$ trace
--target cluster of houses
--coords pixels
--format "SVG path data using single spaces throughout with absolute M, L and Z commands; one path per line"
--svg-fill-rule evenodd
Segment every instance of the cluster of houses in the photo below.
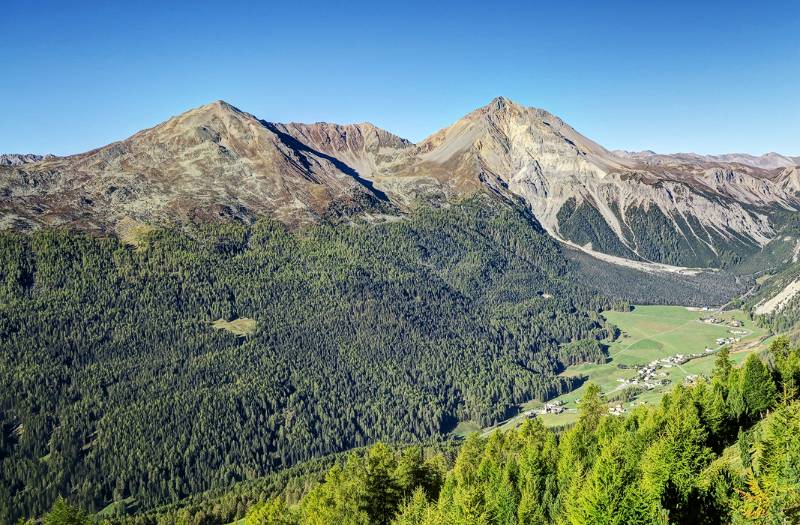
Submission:
M 564 412 L 565 408 L 561 400 L 553 400 L 553 401 L 546 403 L 539 411 L 540 414 L 559 414 Z
M 730 319 L 726 321 L 714 316 L 710 316 L 699 319 L 704 323 L 716 325 L 724 324 L 733 328 L 741 328 L 744 326 L 743 322 L 737 319 Z M 716 344 L 719 346 L 741 341 L 741 337 L 737 337 L 748 334 L 747 330 L 741 330 L 733 329 L 729 331 L 735 337 L 721 337 L 716 339 Z M 709 348 L 705 350 L 709 353 Z
M 737 319 L 723 320 L 714 316 L 710 316 L 699 319 L 704 323 L 717 325 L 724 324 L 733 328 L 743 328 L 743 322 Z M 745 330 L 741 330 L 733 329 L 729 331 L 734 337 L 721 337 L 716 339 L 716 344 L 719 346 L 741 341 L 741 337 L 737 337 L 749 333 Z M 709 352 L 708 347 L 705 352 Z
M 609 407 L 608 410 L 609 414 L 615 416 L 622 416 L 625 412 L 625 410 L 622 405 L 623 404 L 617 404 Z
M 670 368 L 684 364 L 692 358 L 699 357 L 703 354 L 692 354 L 688 356 L 683 354 L 676 354 L 675 356 L 671 356 L 655 360 L 643 366 L 637 367 L 638 376 L 632 379 L 618 378 L 617 381 L 627 386 L 642 386 L 649 390 L 670 383 L 665 372 L 657 371 L 662 368 Z
M 620 378 L 616 380 L 626 386 L 641 386 L 649 390 L 671 383 L 667 373 L 658 369 L 679 366 L 689 361 L 715 352 L 712 348 L 706 347 L 702 353 L 680 354 L 655 360 L 645 365 L 637 367 L 638 376 L 632 379 Z M 548 414 L 560 414 L 564 412 L 565 408 L 561 400 L 554 400 L 547 403 L 541 408 L 537 410 L 528 410 L 524 414 L 528 419 L 535 418 L 537 414 L 543 415 Z M 739 328 L 743 326 L 742 322 L 735 319 L 724 321 L 716 317 L 712 316 L 700 319 L 705 323 L 712 324 L 726 324 L 732 327 Z M 721 346 L 742 340 L 738 336 L 747 334 L 747 330 L 729 330 L 735 337 L 716 338 L 716 345 Z M 608 407 L 608 413 L 615 416 L 622 416 L 625 412 L 625 408 L 619 403 Z M 691 384 L 697 381 L 699 375 L 690 374 L 685 377 L 685 382 Z
M 632 379 L 620 378 L 616 380 L 626 386 L 641 386 L 649 390 L 668 384 L 670 381 L 667 377 L 667 373 L 658 370 L 662 368 L 671 368 L 679 366 L 689 361 L 715 352 L 714 349 L 706 347 L 702 353 L 683 354 L 679 354 L 655 360 L 643 366 L 637 367 L 638 376 Z M 726 344 L 726 342 L 718 340 L 718 345 Z
M 661 378 L 656 378 L 654 373 L 643 376 L 640 375 L 638 378 L 629 379 L 623 378 L 619 378 L 616 380 L 627 387 L 630 386 L 641 386 L 649 390 L 651 390 L 661 385 L 669 384 L 669 379 L 666 378 L 666 373 L 662 372 L 658 374 Z
M 557 399 L 547 403 L 541 408 L 537 410 L 529 410 L 524 413 L 525 417 L 529 419 L 535 418 L 537 414 L 543 415 L 548 414 L 561 414 L 566 410 L 562 401 Z
M 726 321 L 721 319 L 714 316 L 702 318 L 700 320 L 705 323 L 718 325 L 719 324 L 726 324 L 731 327 L 738 328 L 743 327 L 743 322 L 737 319 L 731 319 Z

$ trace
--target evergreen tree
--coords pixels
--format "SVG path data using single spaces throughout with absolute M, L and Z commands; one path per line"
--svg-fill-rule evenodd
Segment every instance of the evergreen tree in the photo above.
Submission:
M 774 404 L 776 400 L 777 394 L 776 386 L 772 379 L 770 372 L 756 354 L 750 354 L 744 364 L 741 374 L 741 384 L 740 389 L 742 393 L 746 414 L 752 418 L 763 416 Z
M 604 447 L 582 488 L 577 502 L 570 506 L 570 522 L 574 525 L 594 524 L 599 525 L 616 525 L 651 524 L 655 521 L 654 517 L 658 510 L 657 506 L 647 501 L 645 492 L 640 488 L 635 462 L 631 461 L 630 449 L 631 443 L 626 435 L 621 435 Z
M 370 448 L 363 462 L 362 476 L 359 482 L 364 490 L 362 508 L 369 517 L 371 523 L 378 525 L 386 525 L 390 522 L 402 500 L 403 487 L 399 484 L 394 476 L 397 469 L 397 461 L 393 451 L 383 444 L 380 443 Z
M 297 525 L 298 521 L 290 512 L 287 508 L 285 502 L 282 498 L 274 498 L 265 503 L 253 506 L 248 512 L 244 520 L 244 525 Z
M 664 427 L 661 438 L 648 447 L 642 458 L 643 485 L 648 496 L 668 510 L 671 522 L 685 523 L 691 520 L 693 512 L 697 512 L 698 474 L 706 467 L 713 457 L 711 450 L 707 446 L 708 432 L 701 422 L 698 410 L 689 392 L 679 386 L 664 402 L 666 409 L 663 415 Z
M 728 346 L 724 346 L 718 351 L 714 367 L 712 372 L 712 376 L 718 379 L 721 384 L 726 384 L 729 379 L 731 371 L 733 368 L 733 363 L 730 357 L 730 351 Z
M 795 402 L 791 405 L 779 407 L 766 422 L 752 446 L 754 453 L 751 467 L 747 477 L 746 489 L 741 491 L 742 497 L 736 511 L 743 523 L 762 524 L 800 523 L 800 403 Z
M 602 393 L 600 387 L 594 383 L 587 383 L 583 396 L 579 402 L 580 420 L 582 425 L 585 430 L 594 430 L 598 425 L 601 418 L 605 412 L 605 404 L 602 398 Z
M 399 512 L 399 515 L 395 521 L 393 521 L 393 525 L 426 525 L 432 514 L 431 505 L 428 501 L 426 491 L 421 487 L 417 487 L 414 491 L 410 499 L 404 503 Z
M 89 525 L 90 521 L 86 514 L 80 508 L 70 505 L 64 498 L 60 497 L 55 502 L 51 510 L 44 517 L 42 521 L 44 525 Z

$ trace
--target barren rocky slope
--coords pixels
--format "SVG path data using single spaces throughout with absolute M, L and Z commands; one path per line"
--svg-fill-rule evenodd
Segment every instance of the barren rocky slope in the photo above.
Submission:
M 318 151 L 224 102 L 216 102 L 190 111 L 124 140 L 84 154 L 5 167 L 0 172 L 0 224 L 5 227 L 67 224 L 85 228 L 107 229 L 125 219 L 148 223 L 231 217 L 247 220 L 258 214 L 268 213 L 285 222 L 300 223 L 316 221 L 330 213 L 346 212 L 355 213 L 366 207 L 378 207 L 384 199 L 341 160 Z
M 772 153 L 758 158 L 746 155 L 703 156 L 690 154 L 664 155 L 607 151 L 546 111 L 522 106 L 500 97 L 416 145 L 370 124 L 279 124 L 262 121 L 221 101 L 197 108 L 119 142 L 80 155 L 58 158 L 28 158 L 0 163 L 0 228 L 29 228 L 49 224 L 108 230 L 123 222 L 159 223 L 224 218 L 246 220 L 265 214 L 292 225 L 359 216 L 400 215 L 422 202 L 446 203 L 482 190 L 527 205 L 550 234 L 575 246 L 636 260 L 692 266 L 716 265 L 759 249 L 776 235 L 777 215 L 800 207 L 797 159 Z

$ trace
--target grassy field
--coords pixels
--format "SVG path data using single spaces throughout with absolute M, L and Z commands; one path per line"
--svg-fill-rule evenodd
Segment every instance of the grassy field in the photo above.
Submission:
M 228 331 L 241 337 L 245 337 L 254 334 L 257 324 L 257 323 L 254 319 L 246 318 L 240 318 L 230 321 L 226 321 L 223 319 L 216 320 L 211 324 L 214 328 Z
M 670 383 L 641 393 L 633 403 L 657 403 L 666 391 L 686 381 L 687 375 L 708 376 L 713 369 L 716 353 L 705 354 L 706 347 L 718 351 L 717 338 L 740 337 L 740 341 L 728 345 L 731 349 L 731 358 L 740 365 L 749 353 L 765 348 L 767 332 L 753 324 L 742 311 L 735 310 L 723 312 L 705 311 L 677 306 L 637 306 L 630 312 L 607 311 L 602 314 L 620 328 L 621 334 L 616 341 L 608 342 L 609 362 L 602 364 L 583 364 L 570 367 L 564 371 L 564 375 L 583 376 L 597 384 L 607 396 L 620 392 L 626 387 L 618 380 L 637 378 L 638 372 L 633 368 L 619 368 L 618 365 L 633 367 L 678 354 L 704 354 L 683 364 L 657 370 Z M 577 402 L 586 386 L 581 388 L 556 398 L 563 402 L 567 410 L 561 414 L 538 415 L 546 426 L 568 425 L 577 419 Z M 513 428 L 525 420 L 523 415 L 519 415 L 485 431 Z M 540 402 L 533 401 L 520 406 L 521 412 L 542 407 Z M 473 430 L 474 425 L 463 423 L 458 426 L 462 434 Z M 713 316 L 723 322 L 717 324 L 708 324 L 700 319 Z M 728 324 L 735 319 L 742 322 L 743 327 L 733 327 Z M 744 334 L 735 334 L 731 331 L 744 331 Z M 625 408 L 630 407 L 631 403 L 624 403 Z

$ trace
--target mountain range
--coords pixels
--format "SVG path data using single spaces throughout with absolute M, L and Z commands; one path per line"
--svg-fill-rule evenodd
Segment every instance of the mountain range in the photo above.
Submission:
M 482 191 L 528 208 L 552 237 L 582 250 L 640 262 L 715 268 L 759 250 L 777 236 L 785 212 L 800 208 L 800 158 L 771 153 L 758 157 L 742 154 L 714 156 L 611 151 L 588 139 L 553 114 L 500 97 L 416 144 L 368 123 L 342 125 L 326 123 L 303 124 L 267 122 L 221 101 L 196 108 L 118 142 L 73 156 L 4 155 L 0 161 L 0 229 L 30 229 L 51 224 L 104 232 L 118 230 L 121 224 L 155 224 L 224 219 L 249 222 L 265 214 L 293 227 L 327 221 L 386 220 L 401 216 L 422 205 L 444 206 Z

